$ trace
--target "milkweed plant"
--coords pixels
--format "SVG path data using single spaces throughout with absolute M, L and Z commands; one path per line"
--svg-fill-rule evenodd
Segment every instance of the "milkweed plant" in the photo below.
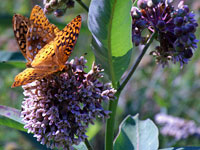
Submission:
M 54 14 L 56 18 L 62 16 L 70 9 L 77 9 L 73 6 L 79 5 L 86 10 L 88 16 L 82 16 L 83 22 L 87 20 L 87 26 L 92 36 L 91 45 L 95 58 L 91 66 L 87 65 L 87 60 L 84 56 L 72 58 L 65 63 L 66 68 L 61 71 L 56 72 L 35 80 L 22 86 L 24 99 L 21 105 L 21 110 L 1 105 L 0 108 L 0 115 L 5 118 L 10 119 L 9 123 L 2 121 L 2 125 L 9 126 L 28 133 L 41 144 L 49 149 L 84 150 L 97 150 L 101 148 L 95 146 L 87 133 L 91 126 L 96 124 L 97 120 L 101 119 L 105 124 L 104 141 L 105 139 L 104 150 L 157 150 L 160 148 L 158 139 L 159 133 L 157 126 L 150 119 L 144 120 L 139 120 L 139 114 L 130 114 L 119 123 L 117 116 L 119 101 L 121 95 L 127 84 L 130 80 L 134 83 L 133 75 L 144 57 L 148 55 L 155 61 L 154 65 L 159 66 L 164 70 L 176 65 L 182 70 L 185 66 L 189 66 L 191 61 L 195 55 L 197 47 L 199 41 L 196 36 L 196 32 L 198 28 L 198 16 L 181 0 L 109 0 L 91 0 L 89 7 L 82 0 L 44 0 L 42 8 L 45 14 Z M 162 126 L 160 134 L 174 137 L 176 141 L 187 138 L 192 135 L 200 136 L 200 128 L 194 122 L 164 114 L 160 112 L 156 115 L 155 120 L 156 124 Z M 19 25 L 27 24 L 27 30 L 25 27 L 25 39 L 29 41 L 26 36 L 32 27 L 25 21 Z M 200 149 L 200 147 L 182 147 L 182 150 L 186 150 Z M 73 28 L 70 28 L 68 32 L 72 32 Z M 165 148 L 173 150 L 177 148 Z M 69 44 L 69 40 L 64 43 Z M 20 46 L 25 43 L 22 41 Z M 32 31 L 34 35 L 34 26 Z M 55 52 L 55 56 L 59 54 Z

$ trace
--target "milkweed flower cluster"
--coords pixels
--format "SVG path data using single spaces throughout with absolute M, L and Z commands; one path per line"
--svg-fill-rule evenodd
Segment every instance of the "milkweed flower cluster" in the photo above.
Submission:
M 22 104 L 22 110 L 21 115 L 25 124 L 25 128 L 34 135 L 41 144 L 46 144 L 47 147 L 54 148 L 73 149 L 72 146 L 74 144 L 78 144 L 83 141 L 87 138 L 86 134 L 86 130 L 89 124 L 93 124 L 96 117 L 104 118 L 108 118 L 110 112 L 103 109 L 101 103 L 114 99 L 114 95 L 116 91 L 112 88 L 110 84 L 103 84 L 99 79 L 103 77 L 102 71 L 103 71 L 100 67 L 93 64 L 91 71 L 85 73 L 84 71 L 86 60 L 82 57 L 79 58 L 76 58 L 67 63 L 68 68 L 65 72 L 53 74 L 48 76 L 41 80 L 35 81 L 23 86 L 25 98 Z
M 43 0 L 44 8 L 44 12 L 46 13 L 50 13 L 54 11 L 54 15 L 58 17 L 63 16 L 65 12 L 68 8 L 70 8 L 74 7 L 74 0 Z
M 185 139 L 189 136 L 194 135 L 200 137 L 200 127 L 197 126 L 194 121 L 191 121 L 185 120 L 181 118 L 159 113 L 155 116 L 155 120 L 157 124 L 161 125 L 161 133 L 166 136 L 166 135 L 175 137 L 176 140 Z
M 150 54 L 156 57 L 156 61 L 164 66 L 167 65 L 169 60 L 174 63 L 179 62 L 181 67 L 185 64 L 187 64 L 189 60 L 193 55 L 194 50 L 197 48 L 197 43 L 198 41 L 195 36 L 195 32 L 198 25 L 194 17 L 195 17 L 194 13 L 190 11 L 187 5 L 184 5 L 183 1 L 180 2 L 177 9 L 174 8 L 172 4 L 172 0 L 138 0 L 137 7 L 132 7 L 131 13 L 132 19 L 132 42 L 137 46 L 141 44 L 145 45 L 150 35 L 151 34 L 156 31 L 158 32 L 156 39 L 159 43 L 159 44 Z M 144 31 L 148 31 L 149 34 L 145 34 Z

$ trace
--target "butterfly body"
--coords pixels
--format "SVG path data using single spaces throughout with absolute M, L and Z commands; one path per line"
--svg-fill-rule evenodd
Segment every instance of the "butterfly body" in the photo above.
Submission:
M 75 45 L 80 31 L 81 23 L 81 16 L 78 16 L 71 21 L 64 29 L 60 31 L 55 25 L 49 23 L 48 19 L 45 16 L 42 9 L 36 5 L 33 9 L 31 13 L 30 19 L 27 18 L 20 15 L 13 15 L 13 28 L 16 39 L 22 53 L 27 60 L 27 69 L 20 73 L 15 77 L 15 81 L 12 86 L 13 87 L 24 85 L 33 81 L 44 78 L 46 76 L 56 72 L 61 71 L 64 69 L 66 61 L 67 61 Z

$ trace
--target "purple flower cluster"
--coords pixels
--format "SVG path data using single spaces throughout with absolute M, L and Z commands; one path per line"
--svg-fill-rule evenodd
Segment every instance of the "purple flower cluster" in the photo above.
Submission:
M 151 55 L 155 56 L 158 63 L 162 64 L 162 66 L 168 65 L 168 61 L 170 60 L 174 63 L 179 62 L 181 67 L 185 64 L 187 64 L 189 60 L 193 55 L 194 50 L 197 48 L 197 43 L 198 41 L 195 36 L 195 32 L 198 25 L 194 17 L 195 15 L 189 10 L 188 6 L 183 4 L 183 1 L 180 2 L 176 10 L 172 5 L 172 1 L 166 0 L 138 0 L 137 7 L 132 7 L 131 13 L 132 19 L 132 41 L 137 47 L 140 43 L 144 45 L 147 41 L 150 35 L 151 34 L 156 31 L 158 32 L 156 39 L 160 45 L 156 47 L 154 51 L 151 51 Z
M 155 119 L 156 123 L 162 126 L 161 131 L 162 134 L 165 135 L 171 136 L 175 137 L 176 140 L 185 139 L 189 136 L 192 135 L 197 135 L 199 138 L 200 134 L 200 127 L 197 127 L 194 121 L 188 121 L 181 118 L 175 117 L 169 115 L 163 114 L 157 114 L 155 117 Z
M 65 12 L 68 8 L 70 8 L 74 7 L 74 0 L 43 0 L 44 8 L 44 12 L 46 13 L 50 13 L 54 11 L 54 15 L 58 17 L 63 16 Z
M 98 65 L 97 67 L 94 63 L 90 72 L 86 73 L 84 71 L 86 60 L 82 57 L 76 58 L 65 64 L 69 68 L 64 72 L 60 73 L 56 73 L 48 76 L 41 80 L 35 81 L 27 85 L 23 86 L 25 98 L 22 104 L 22 110 L 21 115 L 25 124 L 25 128 L 34 135 L 41 144 L 46 144 L 46 146 L 52 148 L 73 149 L 72 144 L 78 144 L 83 141 L 87 138 L 86 134 L 86 130 L 89 124 L 93 124 L 96 117 L 104 118 L 108 118 L 110 112 L 103 109 L 101 103 L 114 99 L 114 95 L 116 91 L 112 88 L 110 84 L 103 84 L 99 79 L 103 77 L 102 72 Z

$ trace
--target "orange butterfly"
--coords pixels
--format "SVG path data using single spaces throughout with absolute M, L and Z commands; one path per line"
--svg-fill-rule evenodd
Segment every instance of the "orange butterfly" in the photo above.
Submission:
M 65 68 L 65 64 L 69 57 L 75 45 L 80 31 L 81 25 L 81 17 L 80 15 L 73 19 L 64 29 L 60 31 L 55 25 L 49 23 L 48 19 L 45 16 L 41 7 L 36 5 L 32 10 L 31 14 L 29 19 L 21 15 L 17 14 L 13 15 L 13 28 L 16 39 L 22 53 L 27 60 L 27 69 L 17 75 L 14 82 L 12 86 L 13 87 L 21 86 L 34 81 L 35 80 L 44 78 L 46 76 L 55 72 L 61 71 Z

